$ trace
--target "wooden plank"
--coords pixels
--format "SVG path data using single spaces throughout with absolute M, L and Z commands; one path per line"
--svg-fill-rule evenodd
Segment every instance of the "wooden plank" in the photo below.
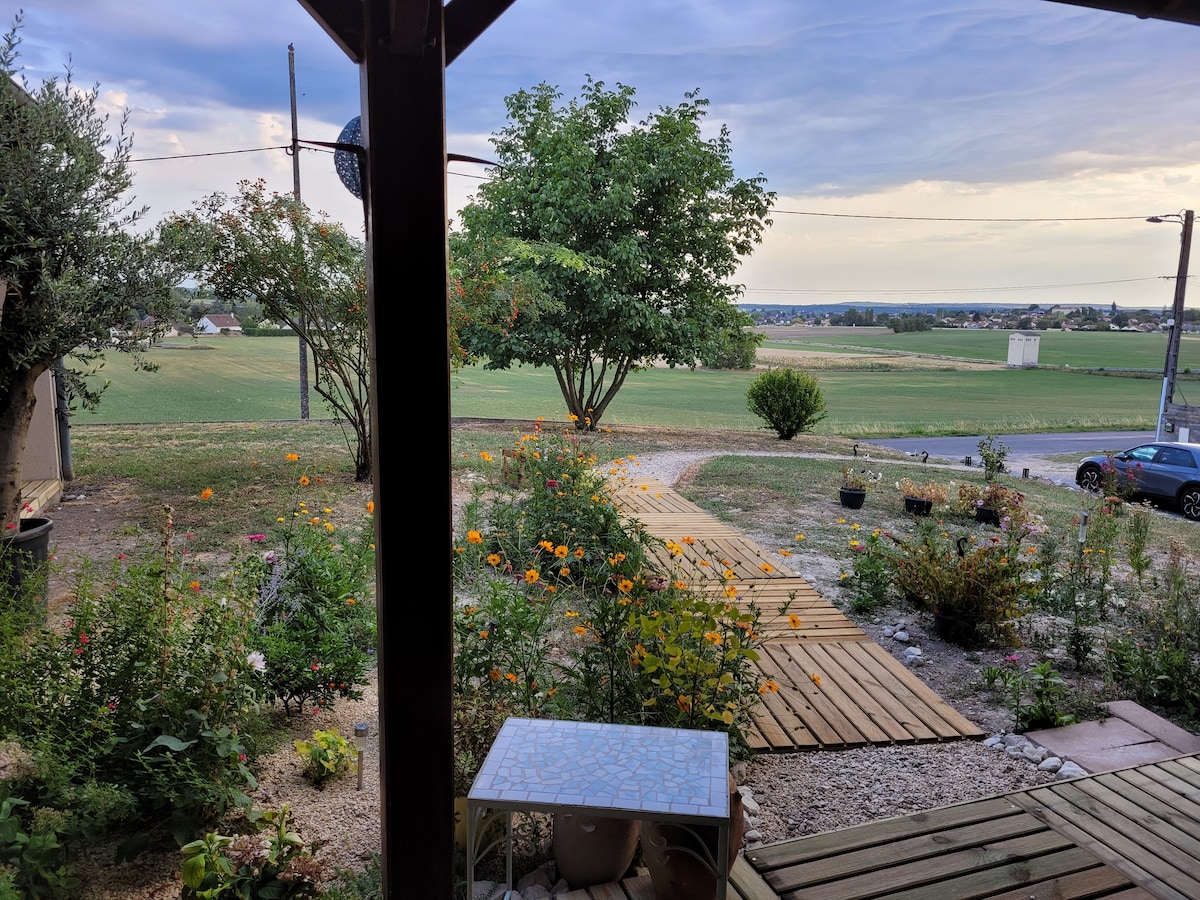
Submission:
M 767 881 L 778 889 L 815 886 L 827 882 L 852 880 L 875 873 L 875 877 L 884 878 L 879 872 L 926 861 L 931 869 L 935 864 L 933 858 L 1019 838 L 1034 836 L 1038 838 L 1029 846 L 1038 848 L 1038 853 L 1070 847 L 1070 842 L 1058 836 L 1031 815 L 995 818 L 956 828 L 948 828 L 929 834 L 921 834 L 849 852 L 841 852 L 773 871 Z
M 615 882 L 592 886 L 585 891 L 585 896 L 592 900 L 627 900 L 627 896 L 626 892 L 620 883 Z
M 999 866 L 980 870 L 911 890 L 888 894 L 886 900 L 927 900 L 932 894 L 964 900 L 968 898 L 995 898 L 998 879 L 1021 886 L 1006 892 L 1002 896 L 1025 899 L 1038 896 L 1037 887 L 1041 886 L 1040 896 L 1061 900 L 1067 896 L 1095 897 L 1098 890 L 1119 889 L 1130 886 L 1128 880 L 1115 871 L 1104 866 L 1084 850 L 1071 846 L 1066 849 L 1026 859 L 1013 860 Z
M 786 650 L 792 657 L 791 647 L 801 648 L 813 664 L 813 671 L 822 678 L 819 690 L 832 702 L 853 726 L 862 741 L 868 743 L 889 743 L 897 739 L 907 739 L 907 732 L 892 719 L 857 682 L 852 659 L 836 645 L 827 644 L 768 646 L 763 649 L 777 654 Z M 884 720 L 892 727 L 885 729 L 881 724 Z
M 929 834 L 952 827 L 959 827 L 1009 816 L 1028 816 L 1026 812 L 1005 797 L 994 797 L 934 809 L 904 816 L 893 817 L 839 830 L 801 837 L 747 851 L 747 858 L 759 872 L 815 858 L 835 852 L 847 852 L 862 848 L 885 845 L 904 837 Z
M 1025 885 L 1008 892 L 988 895 L 989 900 L 1089 900 L 1102 897 L 1108 900 L 1151 900 L 1153 895 L 1134 885 L 1123 875 L 1114 869 L 1100 864 L 1093 858 L 1094 868 L 1092 868 L 1032 884 Z M 1080 847 L 1066 853 L 1086 853 Z
M 1162 800 L 1152 793 L 1144 791 L 1130 782 L 1108 773 L 1079 780 L 1079 788 L 1118 813 L 1137 822 L 1159 837 L 1169 841 L 1192 857 L 1200 870 L 1200 820 L 1200 807 L 1180 811 L 1178 807 Z
M 655 900 L 653 888 L 649 874 L 643 870 L 636 876 L 623 879 L 621 884 L 630 900 Z
M 1047 828 L 1035 833 L 988 843 L 976 844 L 936 855 L 926 854 L 917 859 L 891 863 L 882 868 L 821 884 L 795 883 L 782 877 L 785 873 L 782 869 L 770 873 L 766 881 L 784 897 L 802 897 L 806 900 L 858 900 L 918 889 L 916 896 L 936 896 L 941 882 L 982 869 L 992 869 L 994 877 L 993 890 L 1009 889 L 1023 884 L 1022 868 L 1013 863 L 1071 847 L 1071 842 Z
M 1181 859 L 1177 851 L 1169 859 L 1151 856 L 1143 850 L 1143 843 L 1151 836 L 1133 822 L 1116 817 L 1111 811 L 1099 809 L 1099 805 L 1076 787 L 1076 782 L 1069 782 L 1050 788 L 1040 788 L 1018 793 L 1013 799 L 1047 822 L 1050 826 L 1128 877 L 1134 883 L 1148 887 L 1157 882 L 1159 896 L 1176 900 L 1186 900 L 1200 896 L 1200 883 L 1179 869 L 1180 863 L 1196 869 L 1196 862 Z M 1156 842 L 1158 849 L 1162 849 L 1161 842 Z
M 762 695 L 762 702 L 756 705 L 756 709 L 763 709 L 772 717 L 788 741 L 788 745 L 778 745 L 780 749 L 793 749 L 804 747 L 812 749 L 841 744 L 836 732 L 828 727 L 824 721 L 789 684 L 780 684 L 780 690 Z
M 740 900 L 778 900 L 778 896 L 767 884 L 743 855 L 739 855 L 735 861 L 730 873 L 730 880 L 731 894 L 735 890 Z
M 1120 779 L 1141 790 L 1173 808 L 1180 813 L 1193 819 L 1200 828 L 1200 789 L 1191 789 L 1191 794 L 1177 789 L 1183 785 L 1177 780 L 1173 779 L 1164 784 L 1152 778 L 1142 769 L 1126 769 L 1094 777 L 1108 784 L 1108 779 Z
M 881 671 L 880 684 L 895 684 L 893 693 L 907 704 L 911 704 L 909 708 L 922 717 L 924 723 L 941 738 L 955 738 L 962 737 L 981 738 L 985 736 L 978 726 L 968 720 L 876 643 L 872 641 L 848 646 L 848 652 L 854 653 L 865 666 L 876 665 Z
M 829 675 L 820 671 L 815 661 L 807 654 L 805 645 L 797 643 L 765 645 L 762 649 L 777 667 L 776 678 L 780 685 L 780 693 L 771 695 L 785 700 L 817 737 L 825 748 L 860 746 L 868 742 L 847 715 L 849 705 L 842 696 L 841 706 L 836 701 L 841 695 L 831 688 L 828 692 L 809 677 L 816 674 L 825 686 Z M 762 669 L 765 662 L 760 660 L 758 664 Z
M 1165 773 L 1190 787 L 1200 788 L 1200 761 L 1195 757 L 1181 757 L 1176 759 L 1161 762 L 1155 764 Z
M 919 719 L 915 720 L 912 711 L 894 695 L 888 684 L 880 682 L 876 673 L 862 665 L 860 656 L 851 651 L 853 644 L 846 646 L 831 643 L 815 645 L 811 651 L 815 657 L 823 653 L 829 657 L 831 666 L 836 665 L 844 674 L 844 678 L 852 680 L 854 689 L 850 700 L 864 715 L 868 716 L 883 729 L 890 741 L 904 743 L 933 740 L 938 736 L 925 727 Z

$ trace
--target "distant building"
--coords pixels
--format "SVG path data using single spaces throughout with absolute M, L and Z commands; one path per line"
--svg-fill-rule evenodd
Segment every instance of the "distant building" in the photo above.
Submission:
M 210 314 L 200 318 L 195 327 L 195 333 L 211 335 L 226 333 L 227 334 L 242 334 L 242 326 L 235 316 L 230 314 Z
M 1021 331 L 1010 334 L 1007 364 L 1008 368 L 1031 368 L 1037 366 L 1040 346 L 1040 335 L 1033 331 Z

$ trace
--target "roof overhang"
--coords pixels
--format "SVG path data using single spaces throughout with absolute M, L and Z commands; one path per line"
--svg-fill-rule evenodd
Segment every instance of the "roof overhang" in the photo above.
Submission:
M 1200 0 L 1050 0 L 1056 2 L 1133 15 L 1143 19 L 1151 18 L 1193 25 L 1200 25 Z

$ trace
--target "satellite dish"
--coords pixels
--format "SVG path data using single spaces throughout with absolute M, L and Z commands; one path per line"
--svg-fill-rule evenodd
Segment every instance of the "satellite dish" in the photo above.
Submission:
M 362 199 L 362 191 L 359 161 L 359 154 L 346 150 L 336 149 L 334 156 L 335 170 L 345 187 L 357 198 Z M 346 124 L 339 136 L 337 142 L 341 144 L 355 144 L 362 147 L 361 124 L 361 116 L 356 116 Z

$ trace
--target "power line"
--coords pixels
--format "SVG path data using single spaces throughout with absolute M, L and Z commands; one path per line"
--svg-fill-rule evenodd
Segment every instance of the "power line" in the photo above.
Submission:
M 772 213 L 803 216 L 882 220 L 960 222 L 1001 223 L 1065 222 L 1146 220 L 1146 216 L 1106 216 L 1084 217 L 1050 217 L 1042 218 L 1034 217 L 1012 218 L 950 217 L 901 216 L 833 213 L 795 210 L 773 209 Z
M 274 150 L 288 150 L 290 145 L 219 151 L 172 155 L 156 157 L 130 159 L 129 163 L 184 159 L 202 157 L 207 157 L 260 152 Z

